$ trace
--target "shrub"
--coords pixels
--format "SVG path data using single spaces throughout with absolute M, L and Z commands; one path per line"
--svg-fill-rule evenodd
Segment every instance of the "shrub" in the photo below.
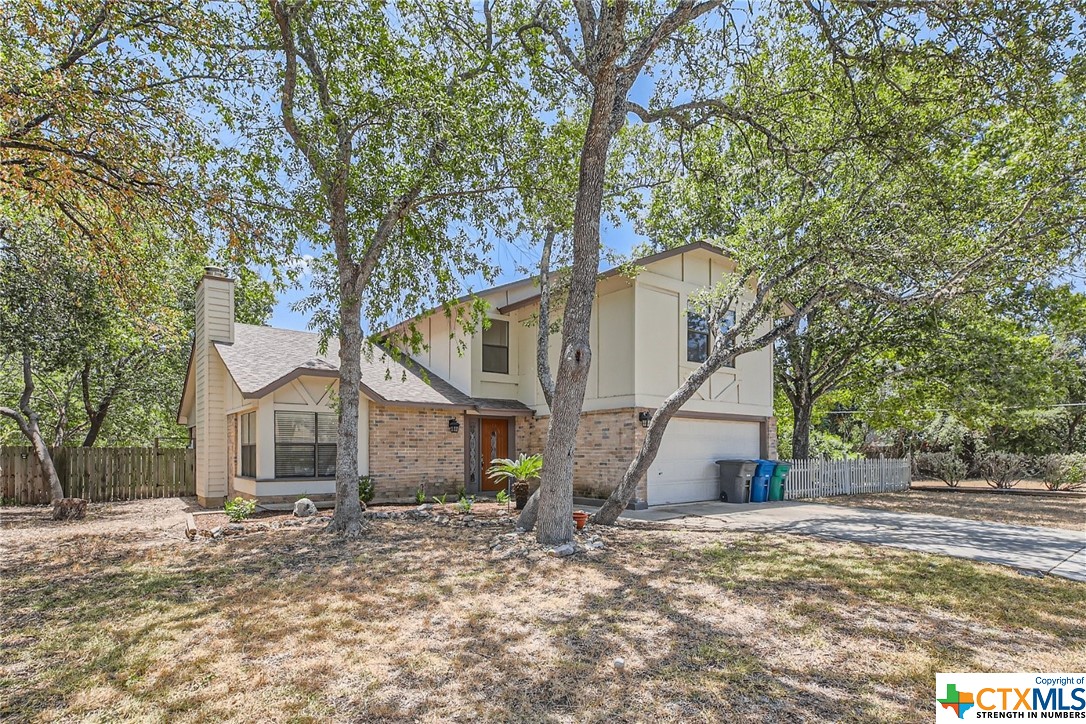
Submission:
M 414 497 L 416 504 L 420 505 L 425 503 L 426 498 L 425 491 L 423 487 L 419 487 L 416 491 Z
M 504 489 L 502 489 L 497 492 L 496 497 L 496 502 L 501 505 L 506 505 L 509 501 L 509 493 Z
M 1086 454 L 1080 453 L 1074 453 L 1065 455 L 1048 455 L 1040 459 L 1041 476 L 1047 489 L 1052 490 L 1075 490 L 1086 487 Z
M 447 494 L 448 493 L 444 493 L 440 496 L 433 496 L 434 502 L 444 508 L 446 504 Z
M 543 461 L 542 456 L 538 454 L 528 456 L 521 453 L 516 460 L 508 459 L 493 459 L 487 473 L 492 480 L 503 479 L 513 481 L 512 488 L 516 501 L 516 510 L 522 510 L 528 499 L 529 480 L 539 477 L 542 469 Z
M 465 495 L 459 499 L 457 503 L 457 507 L 461 512 L 466 514 L 470 512 L 474 504 L 475 500 L 474 496 L 469 496 Z
M 950 487 L 957 487 L 968 472 L 968 466 L 958 455 L 952 452 L 927 452 L 917 454 L 915 458 L 915 466 L 918 472 L 935 478 L 942 481 Z
M 373 481 L 370 475 L 360 475 L 358 486 L 360 500 L 365 503 L 370 503 L 373 499 L 375 494 Z
M 1022 454 L 1003 452 L 991 452 L 982 456 L 979 461 L 979 471 L 991 487 L 1002 489 L 1012 488 L 1026 476 L 1029 466 L 1029 459 Z
M 251 517 L 255 512 L 256 508 L 256 504 L 253 500 L 248 500 L 239 496 L 227 501 L 224 505 L 224 509 L 229 518 L 233 522 L 239 522 Z

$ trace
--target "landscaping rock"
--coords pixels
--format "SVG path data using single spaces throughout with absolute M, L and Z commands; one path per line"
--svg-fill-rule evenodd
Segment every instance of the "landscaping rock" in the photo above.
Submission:
M 549 555 L 556 557 L 567 557 L 577 553 L 577 547 L 572 543 L 565 543 L 554 548 L 549 551 Z
M 221 538 L 223 535 L 223 527 L 219 526 L 212 529 L 210 533 L 211 537 L 217 539 Z
M 625 662 L 623 658 L 615 658 L 613 662 L 614 667 L 616 671 L 621 672 L 625 669 Z
M 429 503 L 425 503 L 418 506 L 417 511 L 420 512 L 428 512 L 433 508 L 433 504 Z
M 317 509 L 313 501 L 307 498 L 302 498 L 295 502 L 293 512 L 294 516 L 302 518 L 317 515 Z

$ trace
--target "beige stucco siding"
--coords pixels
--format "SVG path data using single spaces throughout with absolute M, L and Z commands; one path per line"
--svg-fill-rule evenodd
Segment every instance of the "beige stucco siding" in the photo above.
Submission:
M 652 265 L 637 275 L 635 285 L 635 342 L 634 365 L 636 381 L 636 406 L 655 408 L 698 367 L 698 363 L 687 361 L 687 311 L 691 295 L 719 282 L 724 274 L 732 269 L 729 264 L 705 252 L 697 251 L 670 258 Z M 767 347 L 739 356 L 733 368 L 724 368 L 712 376 L 683 408 L 688 411 L 759 416 L 772 415 L 773 382 L 772 377 L 772 349 Z
M 470 343 L 464 351 L 458 348 L 457 340 L 465 336 L 462 330 L 440 311 L 430 316 L 417 321 L 417 326 L 425 342 L 424 348 L 411 356 L 413 359 L 466 394 L 470 394 L 472 382 L 471 364 L 472 356 Z
M 686 311 L 691 294 L 718 283 L 735 266 L 711 251 L 695 250 L 651 262 L 633 278 L 617 275 L 599 281 L 589 332 L 593 358 L 584 401 L 584 411 L 657 406 L 698 366 L 686 360 Z M 463 355 L 457 353 L 447 317 L 439 313 L 417 323 L 428 348 L 414 359 L 474 397 L 516 399 L 531 407 L 538 414 L 548 414 L 536 374 L 537 304 L 522 305 L 503 314 L 498 311 L 512 299 L 527 299 L 537 290 L 530 283 L 512 294 L 507 289 L 486 297 L 491 304 L 490 318 L 509 322 L 510 343 L 508 375 L 481 371 L 482 336 L 478 332 L 466 340 Z M 772 349 L 767 347 L 738 357 L 734 369 L 723 369 L 710 379 L 684 409 L 692 411 L 767 417 L 772 414 Z M 560 333 L 551 335 L 549 353 L 553 373 L 557 371 L 560 352 Z

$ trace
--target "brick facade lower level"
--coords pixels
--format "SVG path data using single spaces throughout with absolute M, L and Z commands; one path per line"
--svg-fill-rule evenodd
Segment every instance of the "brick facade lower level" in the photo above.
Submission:
M 404 501 L 413 499 L 417 488 L 424 487 L 428 501 L 431 496 L 446 493 L 454 494 L 464 482 L 465 460 L 465 439 L 462 413 L 440 409 L 383 407 L 371 403 L 369 414 L 369 470 L 374 482 L 376 501 Z M 458 432 L 450 432 L 449 419 L 455 419 L 462 424 Z
M 578 430 L 574 460 L 574 496 L 605 499 L 615 489 L 643 441 L 645 431 L 638 421 L 639 408 L 618 409 L 583 413 Z M 549 423 L 549 416 L 531 418 L 518 418 L 517 425 L 518 452 L 542 453 Z M 647 489 L 644 477 L 639 483 L 635 501 L 647 501 Z

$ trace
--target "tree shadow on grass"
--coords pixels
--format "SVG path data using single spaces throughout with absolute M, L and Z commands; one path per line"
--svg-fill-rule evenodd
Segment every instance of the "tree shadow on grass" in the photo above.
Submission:
M 889 720 L 927 713 L 933 667 L 985 668 L 977 647 L 1016 649 L 1018 616 L 998 613 L 997 596 L 1014 606 L 1032 601 L 1036 627 L 1070 648 L 1081 643 L 1066 586 L 986 572 L 971 563 L 821 543 L 839 555 L 821 556 L 799 538 L 750 536 L 691 544 L 677 533 L 627 533 L 602 558 L 499 562 L 486 558 L 488 532 L 404 523 L 379 523 L 363 540 L 343 542 L 310 530 L 291 530 L 137 553 L 121 545 L 70 547 L 61 555 L 0 570 L 5 575 L 1 664 L 12 694 L 0 709 L 0 717 L 29 718 L 50 707 L 79 717 L 72 698 L 86 686 L 108 687 L 115 696 L 156 711 L 208 718 L 235 718 L 240 711 L 269 719 L 394 720 L 462 718 L 527 721 L 734 720 Z M 971 646 L 978 620 L 1000 629 Z M 614 668 L 615 657 L 626 659 L 624 671 Z

